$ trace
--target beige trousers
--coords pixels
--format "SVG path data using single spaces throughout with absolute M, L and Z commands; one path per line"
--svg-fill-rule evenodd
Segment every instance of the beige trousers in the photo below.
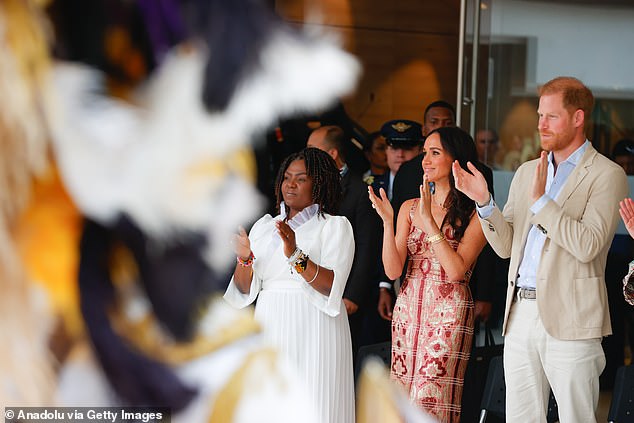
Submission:
M 504 365 L 506 389 L 506 422 L 545 423 L 549 391 L 551 386 L 558 405 L 560 422 L 565 423 L 596 422 L 595 413 L 598 404 L 599 392 L 599 377 L 605 366 L 605 359 L 600 338 L 584 340 L 567 341 L 555 339 L 546 332 L 539 316 L 536 300 L 517 299 L 512 306 L 505 338 L 504 357 Z

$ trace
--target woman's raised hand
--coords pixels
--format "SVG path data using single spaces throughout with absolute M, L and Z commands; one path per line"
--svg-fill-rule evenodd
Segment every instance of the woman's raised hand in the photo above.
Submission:
M 379 191 L 380 197 L 375 194 L 372 186 L 368 186 L 368 195 L 373 207 L 384 222 L 393 222 L 394 212 L 390 202 L 384 189 L 381 187 Z
M 278 233 L 284 244 L 284 253 L 286 257 L 290 257 L 294 253 L 297 246 L 296 243 L 295 234 L 293 230 L 286 222 L 280 220 L 275 222 L 278 232 Z
M 234 251 L 236 255 L 245 261 L 248 259 L 251 253 L 250 245 L 250 241 L 247 234 L 245 230 L 242 226 L 238 226 L 238 233 L 234 235 L 233 241 Z
M 457 160 L 452 165 L 452 171 L 454 178 L 456 189 L 460 191 L 479 204 L 484 204 L 490 200 L 490 195 L 486 180 L 484 177 L 471 162 L 467 162 L 468 172 L 461 167 Z
M 634 238 L 634 201 L 630 198 L 626 198 L 619 203 L 619 211 L 624 223 L 627 230 L 631 237 Z
M 423 177 L 423 183 L 419 187 L 420 195 L 420 199 L 417 211 L 422 220 L 423 224 L 431 223 L 434 221 L 433 216 L 431 210 L 431 203 L 432 195 L 430 191 L 430 187 L 425 174 Z

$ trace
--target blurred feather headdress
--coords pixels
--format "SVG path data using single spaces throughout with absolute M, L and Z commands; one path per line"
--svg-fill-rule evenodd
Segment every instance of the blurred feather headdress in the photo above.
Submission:
M 212 288 L 220 289 L 220 277 L 234 258 L 228 242 L 238 224 L 243 224 L 260 215 L 264 206 L 245 170 L 253 167 L 248 150 L 256 134 L 286 115 L 323 110 L 353 89 L 360 70 L 358 62 L 329 37 L 298 30 L 283 22 L 261 0 L 193 0 L 184 2 L 185 38 L 168 52 L 162 53 L 152 74 L 126 101 L 109 95 L 104 74 L 89 66 L 68 63 L 56 65 L 52 80 L 57 93 L 56 106 L 47 109 L 57 162 L 65 184 L 76 204 L 91 221 L 84 232 L 80 270 L 82 309 L 97 353 L 118 393 L 131 403 L 172 405 L 179 408 L 187 404 L 193 394 L 190 388 L 182 385 L 163 364 L 145 360 L 116 336 L 105 315 L 114 291 L 108 272 L 99 266 L 109 249 L 109 240 L 118 235 L 136 258 L 143 286 L 156 313 L 166 328 L 183 328 L 173 322 L 189 315 L 195 302 Z M 153 6 L 160 9 L 173 0 L 140 1 L 146 14 Z M 174 330 L 171 335 L 181 336 L 189 331 Z M 178 296 L 174 295 L 174 281 L 178 281 Z
M 0 336 L 0 342 L 3 346 L 0 361 L 1 380 L 0 397 L 2 404 L 46 405 L 51 399 L 53 385 L 53 375 L 46 337 L 41 320 L 45 315 L 46 306 L 33 298 L 33 286 L 28 283 L 26 272 L 19 257 L 13 231 L 19 214 L 24 210 L 31 193 L 33 177 L 45 170 L 47 154 L 48 135 L 44 114 L 45 104 L 48 93 L 46 82 L 46 73 L 49 68 L 47 35 L 45 21 L 40 9 L 27 0 L 5 0 L 0 3 L 0 96 L 2 103 L 0 110 L 0 287 L 0 319 L 3 329 Z
M 158 237 L 180 230 L 206 232 L 222 245 L 236 225 L 258 216 L 262 208 L 252 187 L 232 166 L 241 160 L 235 154 L 252 142 L 254 134 L 265 129 L 279 118 L 297 113 L 324 109 L 353 89 L 360 69 L 355 58 L 341 50 L 334 40 L 293 29 L 257 0 L 187 2 L 187 15 L 191 15 L 188 40 L 169 52 L 149 80 L 134 96 L 134 104 L 103 95 L 104 80 L 96 71 L 75 65 L 57 66 L 55 84 L 61 94 L 56 115 L 51 121 L 55 142 L 55 149 L 66 184 L 77 204 L 89 216 L 105 224 L 121 213 L 129 214 L 146 232 Z M 213 263 L 226 262 L 227 255 L 213 257 Z

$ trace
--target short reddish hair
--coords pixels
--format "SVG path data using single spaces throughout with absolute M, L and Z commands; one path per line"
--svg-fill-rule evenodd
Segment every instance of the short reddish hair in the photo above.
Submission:
M 561 93 L 563 98 L 563 106 L 572 113 L 580 108 L 584 113 L 584 119 L 586 123 L 589 121 L 594 105 L 594 97 L 590 89 L 585 86 L 578 78 L 562 76 L 553 79 L 544 84 L 539 90 L 539 96 Z

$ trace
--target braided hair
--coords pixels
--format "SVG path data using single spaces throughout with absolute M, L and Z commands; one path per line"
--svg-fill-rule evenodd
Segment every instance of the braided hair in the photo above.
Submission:
M 306 148 L 298 152 L 293 153 L 286 158 L 282 163 L 276 179 L 275 192 L 278 210 L 283 199 L 282 192 L 282 183 L 284 179 L 284 175 L 291 163 L 297 160 L 302 160 L 305 162 L 306 172 L 311 179 L 313 184 L 312 191 L 312 199 L 314 203 L 319 205 L 319 215 L 322 216 L 326 213 L 333 215 L 337 213 L 342 197 L 341 177 L 333 158 L 325 152 L 316 148 Z
M 434 133 L 438 133 L 440 137 L 441 143 L 444 149 L 454 160 L 458 160 L 461 167 L 469 172 L 467 166 L 468 161 L 478 167 L 478 161 L 477 150 L 472 137 L 465 131 L 457 127 L 441 127 L 432 131 L 428 136 Z M 449 175 L 450 183 L 450 190 L 445 201 L 447 212 L 441 227 L 447 222 L 454 230 L 454 236 L 456 240 L 460 241 L 469 223 L 471 217 L 475 210 L 475 202 L 461 192 L 456 189 L 452 171 Z

